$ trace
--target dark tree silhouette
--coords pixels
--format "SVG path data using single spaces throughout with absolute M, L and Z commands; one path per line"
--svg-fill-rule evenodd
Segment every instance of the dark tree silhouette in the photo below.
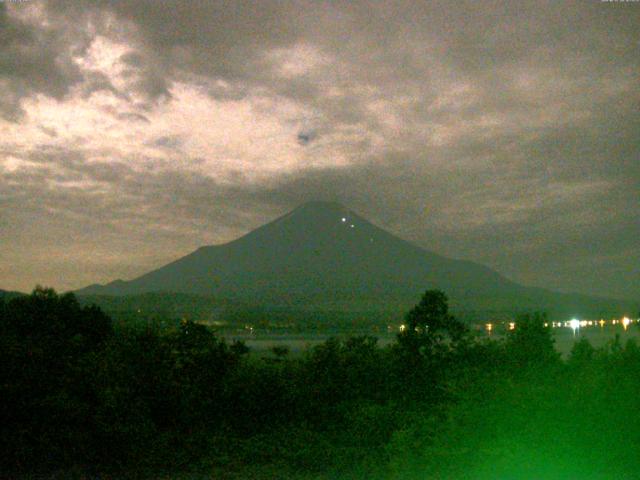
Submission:
M 281 360 L 289 354 L 290 350 L 289 346 L 283 345 L 276 345 L 271 348 L 272 353 L 279 359 Z
M 579 341 L 575 342 L 570 353 L 569 360 L 569 364 L 573 366 L 581 367 L 593 361 L 596 353 L 596 350 L 586 338 L 581 338 Z
M 0 426 L 0 449 L 11 461 L 6 465 L 0 462 L 3 467 L 14 468 L 36 461 L 51 468 L 66 465 L 77 452 L 86 453 L 89 444 L 86 431 L 92 420 L 90 413 L 96 406 L 96 396 L 88 379 L 95 378 L 95 371 L 91 361 L 104 347 L 113 334 L 111 319 L 97 307 L 81 307 L 73 294 L 58 295 L 53 289 L 38 287 L 31 294 L 14 298 L 3 307 L 0 330 Z M 74 445 L 74 451 L 64 445 Z
M 507 348 L 511 359 L 520 367 L 527 366 L 531 366 L 556 362 L 559 360 L 559 353 L 555 350 L 554 341 L 551 330 L 548 326 L 546 314 L 537 312 L 533 314 L 526 314 L 519 317 L 517 321 L 517 327 L 507 338 Z
M 452 346 L 464 338 L 467 329 L 465 325 L 449 313 L 447 295 L 439 290 L 427 290 L 423 295 L 420 301 L 406 316 L 406 327 L 399 337 L 400 343 L 406 347 L 422 354 L 432 354 Z

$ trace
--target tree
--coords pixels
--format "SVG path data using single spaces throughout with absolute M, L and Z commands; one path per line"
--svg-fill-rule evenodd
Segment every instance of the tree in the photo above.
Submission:
M 583 367 L 593 361 L 596 351 L 589 341 L 589 340 L 583 337 L 579 341 L 575 342 L 573 346 L 568 360 L 570 365 L 573 365 L 577 367 Z
M 0 432 L 0 450 L 4 453 L 0 465 L 3 470 L 37 467 L 57 468 L 72 464 L 88 452 L 92 433 L 92 412 L 96 409 L 97 395 L 91 380 L 96 377 L 100 364 L 97 360 L 113 335 L 111 319 L 96 306 L 82 307 L 72 293 L 58 295 L 53 289 L 38 287 L 31 294 L 12 298 L 3 308 L 0 329 Z
M 405 317 L 405 329 L 399 336 L 399 343 L 415 353 L 419 353 L 423 355 L 430 354 L 449 349 L 463 339 L 467 330 L 466 326 L 449 313 L 447 294 L 439 290 L 427 290 L 423 295 L 420 301 Z
M 250 349 L 243 340 L 236 340 L 230 345 L 229 349 L 238 359 L 242 356 L 247 355 L 250 351 Z
M 271 348 L 272 353 L 275 355 L 278 360 L 282 360 L 289 354 L 290 350 L 289 346 L 283 345 L 276 345 Z
M 561 355 L 554 349 L 554 341 L 551 330 L 548 325 L 546 314 L 537 312 L 533 314 L 527 314 L 520 316 L 517 320 L 517 327 L 510 334 L 507 339 L 507 350 L 509 355 L 516 363 L 520 367 L 532 366 L 557 362 Z

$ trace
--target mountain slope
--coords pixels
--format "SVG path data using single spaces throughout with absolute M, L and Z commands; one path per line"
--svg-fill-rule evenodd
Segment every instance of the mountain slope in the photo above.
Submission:
M 489 269 L 470 262 L 451 260 L 420 248 L 396 237 L 370 223 L 339 204 L 312 201 L 234 241 L 223 245 L 203 247 L 163 267 L 128 282 L 116 281 L 103 287 L 92 286 L 77 293 L 124 294 L 163 291 L 208 294 L 236 297 L 248 296 L 305 298 L 330 295 L 395 295 L 399 293 L 418 292 L 429 286 L 439 286 L 447 290 L 487 292 L 509 289 L 518 289 L 517 285 Z
M 502 309 L 513 302 L 544 308 L 546 304 L 570 300 L 575 303 L 576 296 L 568 296 L 521 286 L 507 279 L 489 268 L 467 261 L 448 259 L 403 240 L 377 227 L 340 204 L 325 202 L 310 202 L 238 239 L 223 245 L 202 247 L 180 259 L 130 281 L 116 281 L 103 286 L 95 285 L 79 290 L 77 294 L 127 295 L 158 291 L 201 294 L 261 304 L 364 305 L 391 303 L 400 304 L 415 300 L 427 288 L 440 288 L 447 292 L 455 303 L 466 303 L 468 308 Z

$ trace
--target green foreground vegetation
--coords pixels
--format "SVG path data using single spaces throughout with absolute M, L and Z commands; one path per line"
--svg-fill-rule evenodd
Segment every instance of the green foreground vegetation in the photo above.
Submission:
M 557 353 L 542 314 L 520 318 L 517 329 L 501 339 L 472 339 L 464 325 L 449 314 L 445 294 L 429 290 L 406 318 L 407 328 L 390 347 L 378 347 L 375 337 L 361 336 L 343 340 L 331 339 L 299 356 L 291 356 L 284 347 L 263 358 L 249 354 L 243 343 L 227 344 L 208 327 L 187 321 L 175 326 L 116 325 L 97 307 L 81 306 L 72 294 L 58 295 L 53 290 L 38 288 L 31 294 L 0 303 L 0 471 L 10 478 L 113 478 L 492 479 L 640 479 L 640 418 L 637 401 L 640 396 L 640 349 L 632 340 L 623 346 L 615 339 L 597 350 L 586 341 L 577 342 L 566 361 Z

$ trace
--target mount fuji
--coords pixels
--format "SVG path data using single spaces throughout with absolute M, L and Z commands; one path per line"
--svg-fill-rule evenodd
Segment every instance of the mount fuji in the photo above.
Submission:
M 567 312 L 601 314 L 627 308 L 626 302 L 576 294 L 565 294 L 517 284 L 489 268 L 473 262 L 447 258 L 408 242 L 376 226 L 341 204 L 330 202 L 309 202 L 229 243 L 202 247 L 164 266 L 129 281 L 117 280 L 105 285 L 93 285 L 77 291 L 78 295 L 132 295 L 155 292 L 188 293 L 264 305 L 298 305 L 348 308 L 380 308 L 411 305 L 428 288 L 439 288 L 448 294 L 454 306 L 458 305 L 470 310 L 513 311 L 528 309 L 562 310 Z

